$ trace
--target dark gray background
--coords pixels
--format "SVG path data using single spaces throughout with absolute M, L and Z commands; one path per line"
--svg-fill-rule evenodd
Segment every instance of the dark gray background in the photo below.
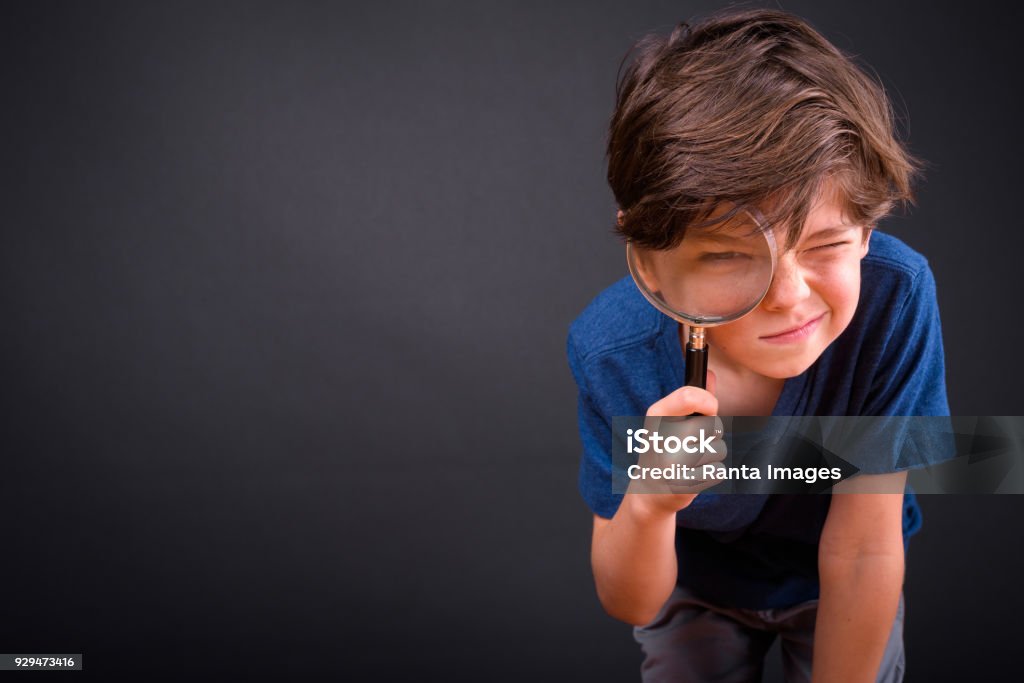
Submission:
M 590 515 L 574 488 L 578 454 L 573 383 L 563 353 L 568 324 L 599 290 L 625 274 L 622 247 L 610 234 L 614 205 L 604 179 L 603 148 L 618 62 L 633 40 L 720 4 L 631 2 L 429 3 L 22 3 L 2 15 L 4 225 L 0 249 L 3 307 L 1 651 L 82 652 L 91 673 L 242 671 L 254 677 L 483 680 L 634 680 L 639 657 L 628 627 L 604 616 L 594 593 L 588 559 Z M 1020 389 L 1019 137 L 1020 7 L 884 2 L 784 4 L 876 69 L 908 124 L 910 149 L 932 163 L 915 211 L 885 226 L 930 257 L 944 317 L 951 410 L 956 414 L 1024 414 Z M 1018 669 L 1021 500 L 946 496 L 924 499 L 925 526 L 908 555 L 907 636 L 910 681 L 989 680 Z

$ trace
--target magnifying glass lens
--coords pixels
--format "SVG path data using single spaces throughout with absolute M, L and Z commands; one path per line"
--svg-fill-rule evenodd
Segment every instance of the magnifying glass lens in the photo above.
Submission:
M 654 305 L 678 321 L 697 326 L 714 326 L 737 319 L 755 308 L 768 291 L 773 275 L 775 251 L 771 235 L 749 224 L 741 224 L 734 227 L 705 231 L 690 231 L 678 246 L 667 250 L 654 250 L 630 245 L 630 268 L 640 289 Z

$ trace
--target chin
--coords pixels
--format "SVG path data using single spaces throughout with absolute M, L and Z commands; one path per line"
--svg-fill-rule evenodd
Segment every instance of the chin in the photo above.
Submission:
M 759 374 L 774 379 L 787 379 L 798 376 L 806 371 L 813 363 L 817 356 L 811 356 L 809 353 L 806 358 L 802 354 L 800 358 L 789 359 L 784 361 L 776 361 L 771 363 L 767 363 L 758 369 Z

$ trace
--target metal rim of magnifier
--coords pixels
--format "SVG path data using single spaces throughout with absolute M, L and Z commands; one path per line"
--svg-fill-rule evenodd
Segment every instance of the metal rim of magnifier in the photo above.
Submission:
M 712 327 L 728 323 L 743 317 L 759 305 L 769 290 L 772 282 L 777 261 L 777 248 L 773 232 L 769 230 L 762 229 L 761 233 L 765 238 L 768 244 L 771 258 L 771 275 L 768 281 L 768 285 L 756 301 L 739 313 L 729 316 L 690 317 L 683 315 L 664 304 L 644 283 L 635 263 L 634 249 L 632 241 L 627 241 L 626 248 L 627 263 L 631 276 L 645 298 L 659 310 L 678 322 L 697 327 Z M 745 211 L 759 227 L 765 223 L 750 211 Z

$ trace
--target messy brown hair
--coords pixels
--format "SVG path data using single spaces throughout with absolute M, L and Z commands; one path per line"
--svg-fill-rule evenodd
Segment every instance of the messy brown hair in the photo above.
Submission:
M 896 204 L 914 204 L 911 186 L 923 167 L 894 136 L 894 112 L 882 85 L 798 16 L 774 9 L 727 9 L 692 24 L 683 22 L 667 36 L 649 35 L 634 45 L 623 61 L 616 89 L 616 104 L 608 138 L 608 180 L 621 211 L 617 232 L 627 239 L 647 248 L 660 249 L 676 246 L 687 229 L 721 226 L 744 209 L 756 209 L 764 220 L 763 228 L 786 225 L 786 247 L 795 244 L 824 182 L 834 180 L 846 222 L 869 228 L 891 212 Z M 727 201 L 732 209 L 710 221 L 715 206 Z

